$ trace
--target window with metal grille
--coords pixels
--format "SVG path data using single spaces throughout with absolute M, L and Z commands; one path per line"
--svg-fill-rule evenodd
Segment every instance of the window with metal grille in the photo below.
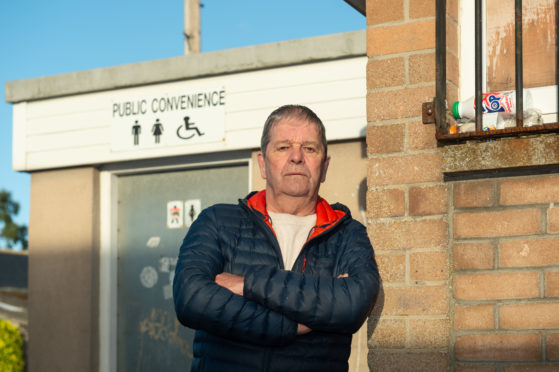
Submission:
M 474 104 L 475 108 L 469 123 L 465 120 L 458 120 L 452 115 L 452 111 L 457 112 L 457 105 L 451 106 L 447 102 L 446 54 L 447 56 L 446 25 L 447 19 L 446 0 L 436 0 L 436 96 L 432 102 L 424 103 L 422 113 L 424 124 L 436 123 L 436 138 L 441 143 L 461 142 L 468 140 L 521 136 L 544 133 L 559 132 L 559 120 L 556 115 L 559 104 L 559 96 L 558 90 L 559 72 L 558 43 L 555 43 L 554 57 L 549 60 L 549 64 L 555 64 L 555 85 L 546 88 L 553 89 L 553 99 L 554 115 L 552 121 L 542 119 L 537 110 L 527 110 L 526 93 L 524 85 L 523 66 L 523 60 L 531 56 L 523 56 L 523 0 L 514 0 L 514 91 L 506 93 L 498 92 L 497 96 L 507 95 L 516 102 L 516 107 L 511 113 L 489 113 L 489 99 L 499 99 L 487 93 L 484 81 L 485 58 L 484 47 L 484 16 L 483 9 L 484 0 L 475 0 L 475 14 L 471 22 L 474 23 L 475 35 L 475 91 L 470 93 L 474 98 L 474 102 L 483 102 L 483 104 Z M 559 1 L 554 1 L 555 15 L 554 24 L 547 25 L 545 37 L 558 39 L 559 26 Z M 500 119 L 501 126 L 492 126 L 486 123 L 490 117 L 495 120 Z M 536 111 L 531 114 L 536 115 L 536 119 L 531 118 L 526 120 L 531 111 Z M 505 127 L 503 119 L 507 115 Z M 495 0 L 485 0 L 490 2 Z

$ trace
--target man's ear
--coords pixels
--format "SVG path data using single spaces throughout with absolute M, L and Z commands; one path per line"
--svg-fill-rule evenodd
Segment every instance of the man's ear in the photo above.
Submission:
M 330 160 L 330 156 L 327 156 L 325 160 L 323 165 L 321 177 L 320 181 L 321 183 L 325 182 L 327 172 Z
M 262 152 L 261 151 L 257 153 L 257 158 L 260 170 L 261 178 L 265 180 L 266 178 L 266 168 L 264 156 Z

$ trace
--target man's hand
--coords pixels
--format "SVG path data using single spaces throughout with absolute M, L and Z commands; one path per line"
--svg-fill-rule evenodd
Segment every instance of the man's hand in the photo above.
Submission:
M 219 285 L 229 290 L 238 295 L 243 296 L 244 286 L 244 277 L 224 272 L 225 273 L 218 274 L 215 279 L 215 282 Z
M 299 323 L 297 329 L 297 335 L 303 335 L 311 332 L 312 330 L 308 327 L 304 325 Z
M 341 274 L 336 278 L 344 278 L 349 277 L 349 274 L 347 273 L 343 273 L 345 274 Z

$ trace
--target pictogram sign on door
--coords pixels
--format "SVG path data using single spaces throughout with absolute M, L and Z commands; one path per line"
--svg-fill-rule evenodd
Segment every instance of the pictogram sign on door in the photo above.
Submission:
M 118 272 L 117 295 L 118 299 L 117 332 L 117 362 L 119 371 L 150 371 L 189 370 L 192 357 L 192 341 L 194 332 L 180 325 L 176 319 L 172 298 L 172 283 L 180 246 L 190 226 L 202 209 L 217 203 L 236 203 L 239 197 L 244 197 L 248 189 L 248 165 L 235 166 L 124 176 L 118 178 Z

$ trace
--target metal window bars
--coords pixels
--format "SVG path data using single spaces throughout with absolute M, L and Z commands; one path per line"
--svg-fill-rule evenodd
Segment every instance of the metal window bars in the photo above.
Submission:
M 553 123 L 523 127 L 523 72 L 522 49 L 522 0 L 515 0 L 515 72 L 516 106 L 516 127 L 486 131 L 482 130 L 482 105 L 475 104 L 475 131 L 456 133 L 449 133 L 449 122 L 447 116 L 446 87 L 446 0 L 436 0 L 436 96 L 433 101 L 424 103 L 422 109 L 423 124 L 436 124 L 436 138 L 441 143 L 504 137 L 521 136 L 544 133 L 559 132 L 559 123 Z M 482 46 L 482 0 L 475 0 L 475 102 L 482 102 L 482 71 L 483 65 Z M 555 0 L 555 57 L 556 69 L 555 80 L 559 90 L 559 0 Z M 557 97 L 558 117 L 559 122 L 559 91 Z

